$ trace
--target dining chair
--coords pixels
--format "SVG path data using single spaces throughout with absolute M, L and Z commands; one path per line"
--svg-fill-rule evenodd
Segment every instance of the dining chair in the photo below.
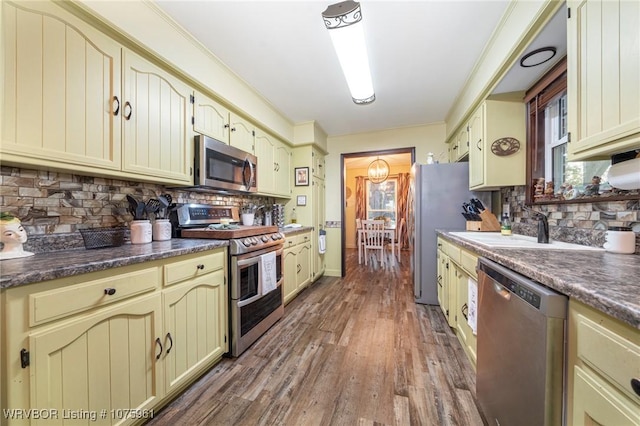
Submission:
M 369 264 L 368 263 L 369 250 L 378 250 L 380 254 L 380 261 L 381 265 L 384 265 L 384 246 L 385 248 L 384 236 L 385 232 L 384 228 L 385 220 L 361 220 L 364 238 L 363 246 L 364 248 L 365 265 Z
M 364 249 L 364 234 L 362 230 L 362 223 L 361 219 L 357 218 L 356 219 L 356 236 L 358 252 L 358 264 L 362 264 L 362 253 Z

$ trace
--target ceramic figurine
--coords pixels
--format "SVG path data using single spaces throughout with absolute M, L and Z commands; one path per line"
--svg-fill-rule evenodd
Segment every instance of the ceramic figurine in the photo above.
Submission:
M 0 242 L 3 243 L 3 247 L 0 253 L 0 260 L 26 257 L 34 255 L 34 253 L 23 250 L 23 245 L 27 240 L 27 234 L 19 219 L 7 213 L 0 213 Z
M 546 187 L 544 191 L 544 194 L 550 198 L 553 198 L 554 192 L 554 186 L 553 181 L 548 181 L 550 182 L 546 182 Z

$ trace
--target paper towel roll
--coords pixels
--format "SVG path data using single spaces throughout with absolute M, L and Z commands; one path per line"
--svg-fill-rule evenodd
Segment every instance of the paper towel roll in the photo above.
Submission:
M 608 174 L 608 178 L 610 185 L 616 188 L 626 190 L 640 189 L 640 158 L 633 159 L 618 163 L 611 166 Z

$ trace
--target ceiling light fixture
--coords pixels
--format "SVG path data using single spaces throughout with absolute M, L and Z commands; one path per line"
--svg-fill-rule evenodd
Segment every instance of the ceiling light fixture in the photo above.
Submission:
M 368 178 L 372 183 L 377 184 L 384 182 L 388 178 L 390 170 L 389 165 L 386 161 L 378 157 L 377 159 L 372 161 L 368 167 Z
M 362 21 L 362 16 L 359 2 L 348 0 L 328 6 L 322 14 L 325 25 L 328 30 L 352 96 L 353 101 L 357 104 L 369 104 L 375 100 L 375 95 L 372 83 Z
M 520 63 L 521 67 L 532 67 L 543 64 L 551 59 L 555 56 L 556 52 L 556 47 L 544 47 L 539 49 L 534 50 L 526 54 L 521 58 Z

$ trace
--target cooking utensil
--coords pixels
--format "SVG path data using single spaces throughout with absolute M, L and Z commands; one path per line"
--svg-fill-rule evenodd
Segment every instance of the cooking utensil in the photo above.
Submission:
M 146 214 L 155 213 L 159 210 L 160 206 L 160 203 L 158 199 L 149 199 L 146 204 L 145 209 Z
M 144 215 L 145 205 L 144 203 L 140 202 L 131 195 L 127 194 L 126 197 L 129 203 L 129 211 L 133 216 L 135 220 L 139 220 L 144 219 Z
M 158 197 L 159 207 L 157 215 L 157 218 L 162 219 L 166 218 L 167 210 L 171 203 L 171 196 L 167 194 L 163 194 Z

